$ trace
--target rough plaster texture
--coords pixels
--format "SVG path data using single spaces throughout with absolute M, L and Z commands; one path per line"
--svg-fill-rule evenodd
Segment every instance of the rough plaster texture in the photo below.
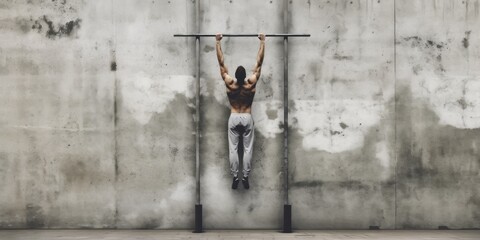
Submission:
M 9 0 L 0 2 L 0 228 L 192 228 L 195 199 L 195 56 L 194 39 L 172 38 L 172 34 L 195 32 L 195 1 L 141 1 L 123 0 L 101 1 L 60 0 L 36 1 Z M 309 39 L 290 39 L 290 76 L 289 176 L 294 228 L 347 228 L 364 229 L 375 225 L 383 229 L 434 228 L 443 225 L 453 228 L 480 228 L 480 153 L 480 70 L 479 0 L 468 1 L 300 0 L 289 2 L 289 32 L 313 34 Z M 213 39 L 201 39 L 201 192 L 205 228 L 278 228 L 282 225 L 283 89 L 283 39 L 267 39 L 265 60 L 253 108 L 256 132 L 250 190 L 230 190 L 226 128 L 229 111 L 225 91 L 216 61 Z M 202 32 L 283 32 L 283 0 L 239 1 L 202 0 L 199 25 Z M 254 38 L 226 38 L 223 42 L 226 63 L 232 73 L 239 64 L 252 69 L 258 49 L 258 40 Z

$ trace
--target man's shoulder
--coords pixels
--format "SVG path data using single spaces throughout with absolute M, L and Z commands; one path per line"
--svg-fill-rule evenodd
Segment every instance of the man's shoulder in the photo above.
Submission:
M 233 84 L 226 84 L 227 91 L 235 91 L 240 89 L 238 85 L 235 83 L 231 83 Z
M 242 86 L 242 90 L 246 91 L 247 92 L 251 92 L 255 91 L 256 87 L 256 84 L 247 84 L 249 85 L 244 85 Z

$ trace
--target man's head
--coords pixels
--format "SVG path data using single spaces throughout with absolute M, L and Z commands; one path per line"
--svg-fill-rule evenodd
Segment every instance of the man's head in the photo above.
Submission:
M 243 85 L 246 77 L 246 72 L 244 67 L 242 66 L 238 66 L 235 72 L 235 77 L 237 80 L 237 84 L 242 85 Z

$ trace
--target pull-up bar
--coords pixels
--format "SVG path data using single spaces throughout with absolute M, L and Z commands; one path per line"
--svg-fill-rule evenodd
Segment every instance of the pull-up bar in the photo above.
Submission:
M 282 34 L 265 34 L 266 37 L 310 37 L 310 34 L 286 34 L 280 33 Z M 174 34 L 174 37 L 214 37 L 217 35 L 215 34 Z M 259 34 L 222 34 L 223 37 L 258 37 Z

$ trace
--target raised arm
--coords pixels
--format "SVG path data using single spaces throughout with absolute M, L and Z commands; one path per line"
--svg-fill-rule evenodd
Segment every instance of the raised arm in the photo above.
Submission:
M 253 71 L 253 75 L 248 79 L 248 82 L 251 84 L 255 84 L 260 77 L 262 64 L 263 64 L 264 55 L 265 45 L 265 35 L 263 34 L 259 34 L 258 37 L 260 40 L 260 45 L 259 50 L 257 56 L 256 63 Z
M 220 71 L 222 78 L 228 86 L 234 83 L 234 79 L 230 76 L 229 76 L 227 67 L 226 66 L 224 63 L 224 58 L 223 53 L 221 48 L 221 44 L 222 34 L 216 34 L 216 51 L 218 62 L 220 67 Z

